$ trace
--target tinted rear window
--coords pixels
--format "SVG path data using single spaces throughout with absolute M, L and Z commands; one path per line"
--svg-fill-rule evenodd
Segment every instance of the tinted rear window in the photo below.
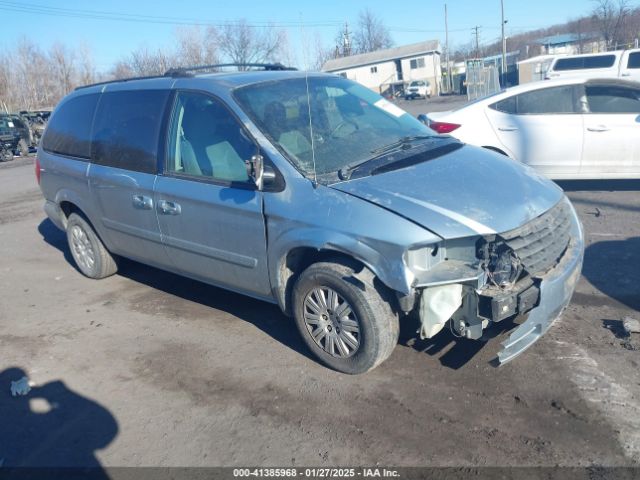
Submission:
M 640 52 L 634 52 L 629 55 L 628 64 L 627 63 L 627 68 L 632 69 L 639 69 L 640 67 Z
M 517 114 L 517 108 L 516 97 L 512 96 L 502 100 L 489 106 L 491 108 L 498 111 L 509 114 Z
M 537 90 L 520 94 L 516 96 L 517 110 L 517 114 L 528 115 L 561 114 L 572 113 L 576 112 L 574 100 L 574 90 L 572 86 L 562 86 Z
M 91 127 L 99 94 L 91 94 L 73 98 L 61 105 L 52 117 L 42 141 L 42 147 L 46 151 L 64 155 L 86 159 L 90 158 L 91 144 Z
M 553 68 L 554 71 L 578 70 L 583 69 L 588 69 L 607 68 L 612 67 L 615 63 L 616 58 L 615 55 L 599 55 L 597 56 L 583 57 L 563 58 L 558 60 Z
M 157 158 L 160 129 L 162 119 L 169 93 L 165 90 L 139 90 L 135 91 L 110 92 L 103 94 L 96 114 L 93 138 L 92 161 L 97 164 L 126 169 L 147 173 L 155 173 L 157 169 Z

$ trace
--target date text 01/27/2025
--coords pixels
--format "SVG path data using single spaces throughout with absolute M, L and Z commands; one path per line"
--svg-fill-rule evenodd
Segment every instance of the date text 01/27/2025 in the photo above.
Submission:
M 240 468 L 233 470 L 233 477 L 297 477 L 297 476 L 309 478 L 349 478 L 364 477 L 368 478 L 383 477 L 391 478 L 400 476 L 399 472 L 393 469 L 379 468 L 299 468 Z

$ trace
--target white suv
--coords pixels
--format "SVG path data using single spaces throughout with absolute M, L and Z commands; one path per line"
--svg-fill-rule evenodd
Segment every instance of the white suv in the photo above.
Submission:
M 430 98 L 432 94 L 430 82 L 423 80 L 416 81 L 412 81 L 409 85 L 406 91 L 405 96 L 405 100 L 410 100 L 416 98 Z

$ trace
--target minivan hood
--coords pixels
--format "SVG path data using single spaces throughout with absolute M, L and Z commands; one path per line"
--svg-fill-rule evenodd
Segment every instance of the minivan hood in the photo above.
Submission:
M 479 147 L 465 146 L 446 155 L 405 168 L 335 184 L 331 187 L 378 205 L 411 220 L 445 239 L 457 238 L 472 235 L 485 235 L 509 231 L 539 216 L 557 203 L 563 196 L 562 189 L 530 168 L 499 154 Z

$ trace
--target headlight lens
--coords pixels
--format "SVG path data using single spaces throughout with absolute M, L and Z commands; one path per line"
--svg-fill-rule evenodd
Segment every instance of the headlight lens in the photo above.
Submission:
M 505 242 L 499 240 L 486 243 L 480 247 L 479 256 L 482 261 L 482 266 L 486 273 L 490 283 L 501 288 L 507 288 L 511 286 L 518 280 L 523 269 L 522 265 L 516 254 Z

